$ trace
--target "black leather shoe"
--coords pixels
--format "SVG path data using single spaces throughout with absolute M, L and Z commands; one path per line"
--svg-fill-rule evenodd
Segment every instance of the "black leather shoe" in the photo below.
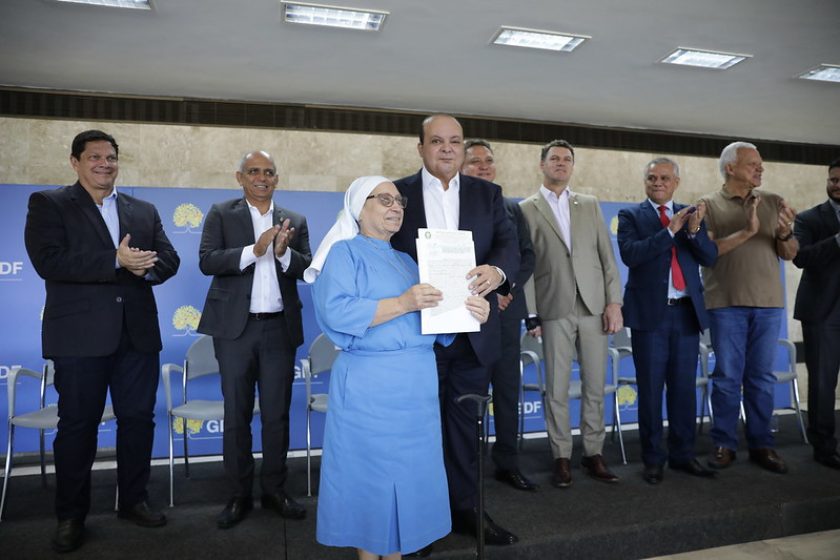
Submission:
M 716 447 L 711 458 L 707 462 L 708 466 L 714 469 L 723 469 L 729 467 L 736 460 L 736 453 L 734 450 L 723 447 Z
M 232 498 L 217 518 L 217 526 L 221 529 L 227 529 L 232 527 L 242 521 L 253 507 L 253 503 L 251 497 L 245 498 Z
M 60 553 L 70 552 L 78 548 L 83 544 L 85 532 L 84 527 L 84 521 L 76 519 L 67 519 L 58 521 L 57 529 L 51 543 L 53 550 Z
M 129 508 L 119 508 L 118 517 L 132 522 L 139 526 L 150 528 L 160 527 L 166 525 L 167 520 L 164 514 L 159 511 L 152 509 L 146 501 L 142 501 Z
M 497 469 L 495 473 L 496 480 L 507 483 L 515 489 L 523 491 L 537 491 L 538 485 L 534 483 L 523 475 L 518 469 L 504 470 L 506 469 Z
M 754 462 L 766 470 L 779 474 L 784 474 L 788 472 L 788 469 L 783 459 L 780 458 L 774 449 L 766 448 L 760 448 L 756 449 L 749 449 L 749 455 L 750 461 Z
M 694 476 L 701 477 L 712 478 L 718 475 L 717 471 L 711 470 L 702 466 L 695 458 L 686 462 L 670 462 L 669 467 L 670 469 L 684 472 Z
M 581 465 L 591 477 L 599 481 L 609 483 L 615 483 L 619 481 L 619 477 L 610 471 L 600 453 L 595 455 L 582 457 Z
M 840 455 L 836 452 L 832 454 L 819 454 L 815 453 L 814 457 L 816 461 L 825 466 L 835 469 L 840 469 Z
M 403 555 L 403 557 L 410 558 L 424 558 L 428 557 L 432 554 L 433 550 L 433 544 L 430 544 L 417 551 L 407 554 Z
M 654 485 L 658 484 L 663 481 L 664 476 L 663 469 L 662 465 L 646 465 L 642 474 L 643 479 L 648 483 Z
M 299 520 L 306 518 L 306 509 L 282 491 L 274 494 L 263 494 L 261 498 L 261 504 L 264 509 L 270 509 L 275 511 L 283 518 Z
M 494 545 L 498 546 L 511 545 L 519 541 L 518 537 L 495 523 L 485 511 L 484 518 L 484 542 L 488 545 Z M 454 510 L 452 513 L 452 528 L 453 532 L 461 534 L 470 535 L 474 537 L 477 535 L 477 513 L 475 509 L 467 510 Z

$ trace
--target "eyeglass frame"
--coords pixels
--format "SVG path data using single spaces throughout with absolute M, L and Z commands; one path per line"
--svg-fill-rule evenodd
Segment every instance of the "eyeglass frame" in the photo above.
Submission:
M 380 193 L 378 194 L 374 194 L 367 196 L 365 200 L 376 198 L 384 207 L 389 208 L 393 206 L 395 202 L 403 209 L 407 208 L 408 200 L 407 196 L 398 195 L 394 196 L 389 193 Z M 386 202 L 389 200 L 390 198 L 390 202 Z

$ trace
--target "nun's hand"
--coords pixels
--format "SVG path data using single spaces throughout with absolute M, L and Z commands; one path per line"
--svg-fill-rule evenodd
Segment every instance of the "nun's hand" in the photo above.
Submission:
M 414 285 L 404 292 L 398 299 L 401 307 L 406 313 L 437 306 L 439 302 L 443 299 L 442 292 L 429 284 L 423 283 Z

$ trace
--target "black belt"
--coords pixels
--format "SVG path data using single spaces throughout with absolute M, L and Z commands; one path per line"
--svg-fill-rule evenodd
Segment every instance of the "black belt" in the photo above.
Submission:
M 264 313 L 249 313 L 249 318 L 259 321 L 272 319 L 280 317 L 283 315 L 283 310 L 278 312 Z
M 681 298 L 667 298 L 667 306 L 673 306 L 691 303 L 691 297 L 683 297 Z

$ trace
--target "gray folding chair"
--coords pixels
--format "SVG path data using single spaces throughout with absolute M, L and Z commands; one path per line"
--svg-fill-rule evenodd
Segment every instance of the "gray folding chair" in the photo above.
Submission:
M 312 380 L 320 374 L 330 371 L 334 362 L 340 351 L 323 333 L 318 335 L 309 348 L 309 353 L 307 357 L 301 359 L 301 368 L 305 383 L 306 393 L 306 435 L 307 457 L 307 496 L 312 496 L 311 467 L 311 415 L 312 411 L 326 414 L 328 403 L 328 393 L 312 393 Z
M 520 343 L 520 367 L 519 422 L 518 438 L 520 450 L 524 442 L 524 414 L 525 392 L 535 392 L 539 394 L 543 405 L 543 411 L 545 411 L 545 373 L 543 361 L 543 349 L 542 345 L 536 338 L 531 336 L 527 333 L 523 333 Z M 524 377 L 525 369 L 530 363 L 534 366 L 536 373 L 536 383 L 525 383 Z
M 224 400 L 190 399 L 188 390 L 189 382 L 208 375 L 220 375 L 219 368 L 215 355 L 212 336 L 202 335 L 189 347 L 182 366 L 172 363 L 162 365 L 162 378 L 166 399 L 168 418 L 169 456 L 169 477 L 170 507 L 174 507 L 174 439 L 173 418 L 179 418 L 182 424 L 185 477 L 189 478 L 188 420 L 206 421 L 211 420 L 222 420 L 224 416 Z M 181 374 L 181 404 L 175 405 L 173 399 L 171 378 L 175 374 Z M 254 414 L 259 414 L 259 401 L 255 400 Z
M 709 423 L 713 423 L 713 413 L 711 401 L 711 385 L 713 381 L 710 376 L 711 375 L 710 366 L 711 357 L 715 354 L 711 344 L 711 339 L 709 329 L 705 329 L 701 334 L 699 346 L 699 352 L 700 374 L 696 379 L 696 387 L 703 390 L 701 401 L 700 419 L 698 425 L 698 434 L 702 432 L 704 419 L 708 410 Z
M 45 430 L 56 430 L 58 423 L 58 408 L 56 404 L 46 404 L 46 392 L 48 387 L 53 385 L 54 379 L 54 366 L 52 361 L 48 360 L 44 365 L 41 373 L 24 367 L 12 370 L 7 379 L 8 411 L 8 433 L 6 458 L 2 492 L 0 499 L 0 521 L 5 510 L 6 497 L 13 464 L 13 447 L 15 427 L 35 429 L 39 430 L 40 463 L 41 477 L 43 487 L 47 485 L 45 450 Z M 17 384 L 19 376 L 21 379 L 29 377 L 38 381 L 40 385 L 39 408 L 28 412 L 17 412 Z M 112 421 L 115 417 L 112 405 L 106 405 L 100 422 Z

